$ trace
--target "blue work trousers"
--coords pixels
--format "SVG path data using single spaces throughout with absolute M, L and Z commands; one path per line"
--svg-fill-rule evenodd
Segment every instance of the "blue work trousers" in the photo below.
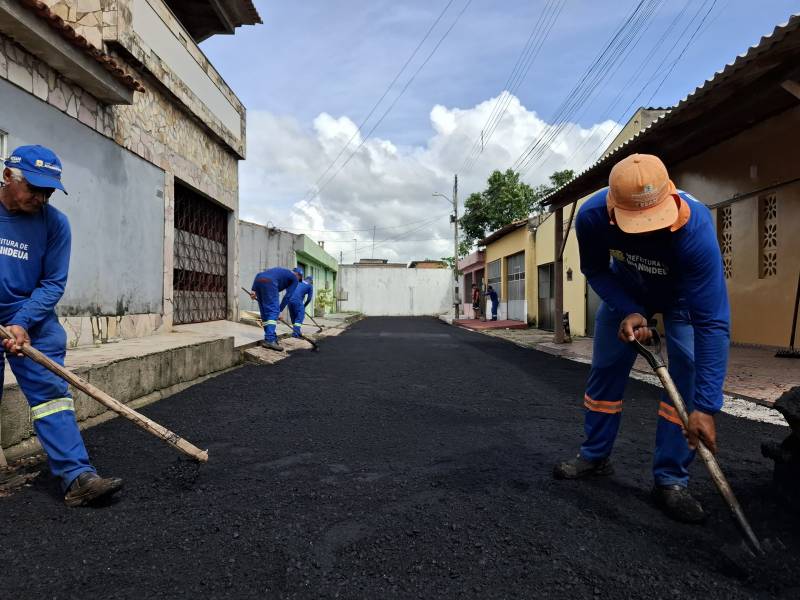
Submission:
M 254 291 L 256 295 L 262 322 L 264 326 L 264 339 L 268 342 L 277 342 L 276 327 L 277 329 L 277 320 L 280 313 L 280 291 L 276 282 L 269 278 L 262 278 L 256 280 L 254 284 Z
M 498 308 L 498 302 L 492 302 L 491 304 L 491 308 L 492 320 L 497 320 Z
M 305 304 L 301 301 L 290 301 L 288 305 L 290 316 L 292 322 L 293 332 L 292 337 L 299 338 L 302 334 L 302 326 L 305 316 Z
M 611 453 L 620 425 L 624 393 L 630 371 L 636 358 L 636 352 L 631 344 L 620 341 L 617 336 L 620 323 L 626 317 L 602 302 L 596 315 L 592 365 L 584 399 L 586 439 L 580 450 L 581 457 L 593 461 L 607 458 Z M 696 453 L 689 450 L 677 413 L 666 394 L 662 394 L 662 398 L 658 408 L 658 418 L 653 466 L 654 479 L 657 485 L 688 485 L 688 469 Z M 686 404 L 688 412 L 693 411 L 695 382 L 694 356 L 694 334 L 688 313 L 684 309 L 663 312 L 669 361 L 669 372 Z
M 6 354 L 7 360 L 21 390 L 29 403 L 34 430 L 47 456 L 51 472 L 61 480 L 62 487 L 65 491 L 75 478 L 82 473 L 95 470 L 90 461 L 76 421 L 74 403 L 65 381 L 29 358 Z M 66 352 L 66 335 L 55 314 L 28 330 L 32 346 L 62 366 Z M 0 394 L 2 389 L 4 365 L 3 351 L 0 351 Z

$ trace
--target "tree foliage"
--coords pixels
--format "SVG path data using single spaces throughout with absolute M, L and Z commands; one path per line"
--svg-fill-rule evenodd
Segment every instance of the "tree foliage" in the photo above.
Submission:
M 483 192 L 471 194 L 465 202 L 465 211 L 463 217 L 459 220 L 462 233 L 459 249 L 460 256 L 468 254 L 477 241 L 483 238 L 488 233 L 532 214 L 542 212 L 541 199 L 573 178 L 574 174 L 572 170 L 555 171 L 549 178 L 550 182 L 533 188 L 520 180 L 520 174 L 508 168 L 505 172 L 494 171 L 487 180 L 487 187 Z

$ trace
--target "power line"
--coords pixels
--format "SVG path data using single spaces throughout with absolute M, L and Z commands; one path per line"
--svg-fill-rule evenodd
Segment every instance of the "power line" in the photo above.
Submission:
M 406 83 L 392 102 L 362 140 L 358 146 L 353 150 L 345 161 L 340 166 L 324 183 L 320 185 L 315 195 L 318 195 L 330 184 L 359 151 L 365 144 L 375 130 L 383 121 L 404 94 L 416 77 L 427 64 L 456 25 L 473 0 L 467 0 L 460 12 L 459 12 L 450 26 L 444 33 L 428 55 Z
M 361 122 L 343 147 L 321 175 L 316 179 L 314 183 L 306 194 L 307 199 L 314 196 L 314 187 L 319 184 L 338 161 L 362 129 L 372 116 L 377 108 L 383 101 L 405 70 L 415 57 L 452 4 L 455 0 L 449 0 L 427 31 L 411 54 L 389 84 L 381 96 L 372 107 L 367 115 Z
M 318 233 L 347 233 L 364 232 L 373 231 L 372 227 L 369 228 L 357 229 L 331 230 L 325 229 L 301 228 L 297 227 L 281 227 L 272 225 L 273 228 L 288 231 L 292 230 L 297 231 L 306 231 Z M 409 226 L 428 221 L 428 219 L 425 219 L 402 224 L 389 226 L 376 227 L 377 230 L 395 229 Z M 451 213 L 442 213 L 435 218 L 438 218 Z
M 565 5 L 567 0 L 560 0 L 560 5 L 556 9 L 556 0 L 548 0 L 532 29 L 528 38 L 511 72 L 501 93 L 498 97 L 481 131 L 481 135 L 476 139 L 464 160 L 461 168 L 462 172 L 471 169 L 475 162 L 483 151 L 484 146 L 491 138 L 495 130 L 505 113 L 518 88 L 524 80 L 531 67 Z
M 529 145 L 517 159 L 512 167 L 519 172 L 527 171 L 562 132 L 571 118 L 593 94 L 600 80 L 616 63 L 633 40 L 636 33 L 650 17 L 657 3 L 640 0 L 573 88 L 559 107 L 552 121 L 554 125 L 548 126 L 545 132 Z

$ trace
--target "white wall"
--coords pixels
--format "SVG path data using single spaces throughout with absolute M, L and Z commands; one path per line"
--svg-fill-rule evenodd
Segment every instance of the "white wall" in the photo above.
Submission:
M 239 269 L 241 285 L 249 290 L 257 273 L 273 267 L 295 268 L 296 264 L 294 245 L 297 235 L 292 233 L 276 229 L 271 229 L 261 225 L 245 221 L 239 221 Z M 244 292 L 239 288 L 239 307 L 244 310 L 258 311 L 257 304 Z
M 454 279 L 451 269 L 431 269 L 364 267 L 344 265 L 340 267 L 338 287 L 348 294 L 348 300 L 340 302 L 340 311 L 357 311 L 368 316 L 410 316 L 439 315 L 452 310 Z

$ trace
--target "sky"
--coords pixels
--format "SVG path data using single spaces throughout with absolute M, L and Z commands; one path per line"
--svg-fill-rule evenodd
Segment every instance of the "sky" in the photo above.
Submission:
M 544 183 L 555 170 L 570 168 L 578 172 L 592 164 L 639 105 L 671 107 L 800 9 L 794 0 L 305 0 L 264 0 L 255 2 L 264 24 L 239 28 L 234 36 L 215 35 L 200 47 L 247 108 L 247 159 L 240 163 L 240 218 L 308 235 L 346 263 L 370 257 L 400 261 L 453 256 L 452 207 L 442 195 L 452 199 L 454 173 L 459 175 L 459 213 L 468 194 L 482 191 L 492 170 L 516 168 L 530 185 Z

